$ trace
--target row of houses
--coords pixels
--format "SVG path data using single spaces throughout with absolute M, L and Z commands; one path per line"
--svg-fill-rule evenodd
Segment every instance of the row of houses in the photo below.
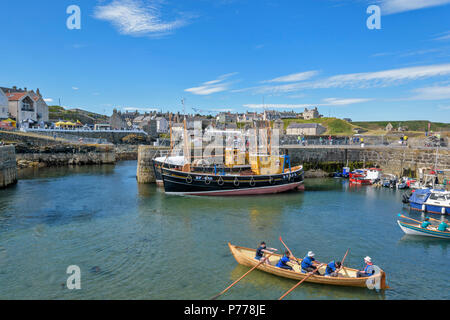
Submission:
M 49 121 L 49 111 L 47 103 L 44 100 L 39 89 L 35 90 L 27 90 L 27 88 L 21 89 L 15 86 L 11 88 L 0 87 L 0 120 L 11 119 L 15 120 L 18 127 L 26 127 L 32 124 L 44 124 Z
M 223 112 L 218 114 L 217 119 L 216 117 L 217 122 L 222 123 L 238 122 L 243 123 L 251 123 L 255 121 L 273 121 L 287 119 L 302 119 L 306 120 L 317 119 L 323 117 L 319 112 L 317 107 L 311 109 L 305 108 L 304 112 L 299 113 L 294 111 L 288 111 L 266 110 L 262 113 L 253 112 L 239 113 Z

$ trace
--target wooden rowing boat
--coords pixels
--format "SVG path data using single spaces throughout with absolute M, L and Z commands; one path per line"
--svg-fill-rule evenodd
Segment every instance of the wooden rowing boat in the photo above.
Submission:
M 422 228 L 421 228 L 420 224 L 416 224 L 408 223 L 400 221 L 397 221 L 400 227 L 405 234 L 412 235 L 416 235 L 439 238 L 450 239 L 450 232 L 436 230 L 438 229 L 434 227 L 430 227 L 426 229 Z
M 372 282 L 378 279 L 380 280 L 380 289 L 387 289 L 386 280 L 386 275 L 384 271 L 380 269 L 380 274 L 367 278 L 358 278 L 356 277 L 358 270 L 350 268 L 344 267 L 339 271 L 339 277 L 327 277 L 320 275 L 314 275 L 305 280 L 308 282 L 329 285 L 357 287 L 368 287 L 368 282 Z M 293 270 L 282 269 L 275 266 L 282 256 L 279 254 L 273 254 L 269 259 L 269 264 L 261 264 L 257 269 L 274 275 L 299 281 L 307 277 L 309 274 L 301 272 L 299 265 L 292 263 Z M 239 264 L 251 267 L 255 266 L 261 261 L 254 259 L 257 250 L 233 245 L 229 243 L 229 247 L 234 257 Z M 325 274 L 326 265 L 318 269 L 321 274 Z M 301 264 L 301 259 L 298 260 Z

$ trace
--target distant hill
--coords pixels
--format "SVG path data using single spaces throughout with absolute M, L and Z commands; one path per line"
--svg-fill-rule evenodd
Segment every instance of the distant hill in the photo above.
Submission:
M 80 109 L 69 109 L 67 110 L 62 107 L 58 106 L 49 106 L 49 117 L 50 121 L 54 122 L 61 121 L 69 121 L 74 122 L 79 121 L 84 124 L 88 124 L 92 125 L 98 123 L 106 123 L 110 121 L 108 116 Z
M 376 131 L 385 130 L 386 126 L 391 123 L 395 131 L 400 126 L 408 128 L 408 131 L 414 131 L 425 132 L 428 128 L 428 124 L 431 121 L 421 120 L 417 120 L 415 121 L 378 121 L 356 122 L 352 122 L 353 125 L 372 131 Z M 445 123 L 431 122 L 431 130 L 436 132 L 443 131 L 450 131 L 450 123 Z

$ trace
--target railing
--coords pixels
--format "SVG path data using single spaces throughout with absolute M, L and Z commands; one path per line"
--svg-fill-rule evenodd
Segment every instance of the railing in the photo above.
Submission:
M 66 129 L 58 128 L 51 129 L 37 128 L 22 128 L 21 131 L 28 132 L 67 132 L 71 133 L 75 132 L 86 133 L 92 133 L 96 132 L 105 133 L 132 133 L 143 134 L 148 135 L 148 133 L 142 130 L 117 130 L 107 129 L 97 130 L 81 128 Z

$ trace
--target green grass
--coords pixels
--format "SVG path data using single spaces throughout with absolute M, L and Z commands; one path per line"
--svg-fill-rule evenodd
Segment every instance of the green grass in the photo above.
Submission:
M 319 123 L 328 129 L 324 134 L 329 135 L 354 135 L 353 129 L 356 127 L 354 125 L 344 120 L 335 118 L 320 118 L 318 119 L 307 120 L 297 119 L 283 119 L 285 129 L 292 123 Z
M 428 125 L 429 121 L 423 120 L 419 120 L 415 121 L 377 121 L 357 122 L 353 122 L 352 124 L 363 128 L 369 130 L 377 131 L 378 130 L 385 130 L 386 126 L 390 123 L 392 124 L 394 128 L 393 130 L 397 130 L 399 126 L 408 127 L 408 131 L 418 131 L 425 132 L 425 130 L 428 130 Z M 431 122 L 431 131 L 450 131 L 450 123 L 441 123 Z
M 94 124 L 100 122 L 108 122 L 108 117 L 106 116 L 82 110 L 77 111 L 73 110 L 66 110 L 62 107 L 58 106 L 49 106 L 49 118 L 54 121 L 60 121 L 58 120 L 75 122 L 79 121 L 84 124 Z

